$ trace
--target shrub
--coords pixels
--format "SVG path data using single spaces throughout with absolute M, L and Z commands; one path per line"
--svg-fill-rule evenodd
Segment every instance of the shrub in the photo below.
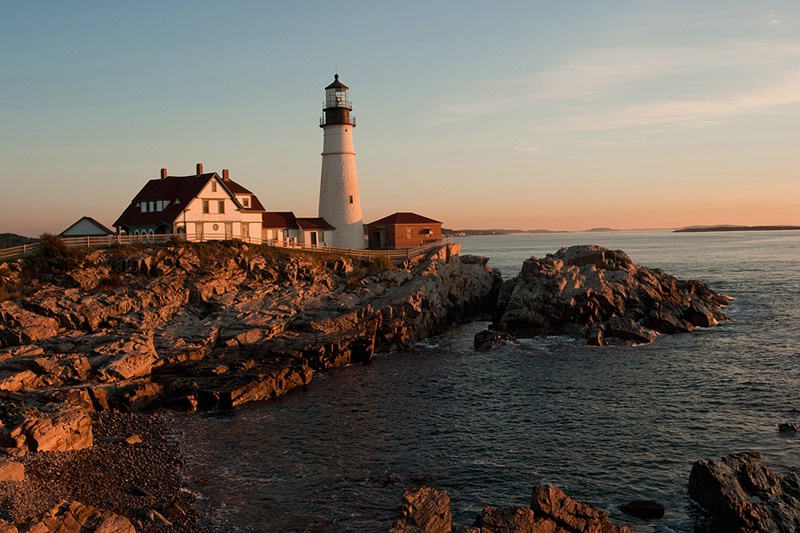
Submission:
M 389 258 L 384 256 L 378 256 L 370 261 L 368 264 L 368 272 L 370 275 L 379 273 L 388 270 L 394 269 L 396 267 Z
M 59 237 L 45 232 L 40 238 L 40 248 L 36 253 L 25 258 L 22 265 L 22 274 L 29 279 L 36 279 L 42 276 L 62 274 L 66 273 L 80 265 L 85 254 L 85 250 L 68 248 Z

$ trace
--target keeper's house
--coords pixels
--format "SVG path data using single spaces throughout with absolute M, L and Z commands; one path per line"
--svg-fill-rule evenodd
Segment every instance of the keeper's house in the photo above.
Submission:
M 195 176 L 169 176 L 166 169 L 161 169 L 161 178 L 148 181 L 114 224 L 118 232 L 145 236 L 174 234 L 181 235 L 192 241 L 239 239 L 248 242 L 260 243 L 262 232 L 262 214 L 265 210 L 258 198 L 249 190 L 230 179 L 228 168 L 223 170 L 222 178 L 216 172 L 204 173 L 202 164 L 198 163 Z
M 414 248 L 442 240 L 442 222 L 437 221 L 411 212 L 398 212 L 366 225 L 370 249 Z

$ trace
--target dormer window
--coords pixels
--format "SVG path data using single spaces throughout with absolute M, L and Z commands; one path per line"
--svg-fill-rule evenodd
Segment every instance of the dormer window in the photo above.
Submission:
M 244 207 L 249 207 L 250 203 L 249 197 L 245 197 L 242 199 L 242 203 Z

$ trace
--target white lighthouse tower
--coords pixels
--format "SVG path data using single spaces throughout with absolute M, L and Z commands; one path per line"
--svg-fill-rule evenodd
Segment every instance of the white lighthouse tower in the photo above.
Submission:
M 333 82 L 325 88 L 325 101 L 320 126 L 324 132 L 319 208 L 319 216 L 335 228 L 331 245 L 342 248 L 365 249 L 363 222 L 358 186 L 352 137 L 352 131 L 355 126 L 355 118 L 350 116 L 352 105 L 349 100 L 348 87 L 339 81 L 339 77 L 337 73 Z

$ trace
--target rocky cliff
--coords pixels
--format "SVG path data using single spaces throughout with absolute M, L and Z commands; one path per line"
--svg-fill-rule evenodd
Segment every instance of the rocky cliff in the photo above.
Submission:
M 65 250 L 52 243 L 39 256 L 0 266 L 0 285 L 8 297 L 0 303 L 0 396 L 6 408 L 3 447 L 40 450 L 43 429 L 66 428 L 75 435 L 82 426 L 80 415 L 67 415 L 51 406 L 69 405 L 80 411 L 113 410 L 132 411 L 161 407 L 183 410 L 230 408 L 251 401 L 274 397 L 310 381 L 315 371 L 370 360 L 375 351 L 399 350 L 445 329 L 448 324 L 478 316 L 495 296 L 500 277 L 487 266 L 487 259 L 458 255 L 457 245 L 444 246 L 406 268 L 394 268 L 387 260 L 364 264 L 342 257 L 215 242 L 115 248 L 89 251 Z M 75 443 L 86 443 L 73 434 Z

